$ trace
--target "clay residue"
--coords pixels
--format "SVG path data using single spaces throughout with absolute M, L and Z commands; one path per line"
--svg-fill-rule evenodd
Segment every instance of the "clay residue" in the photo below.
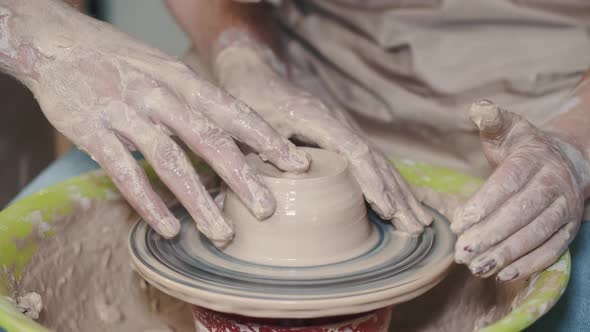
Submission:
M 38 319 L 40 313 L 43 307 L 42 300 L 40 295 L 34 292 L 28 293 L 24 295 L 17 298 L 16 306 L 23 314 L 29 318 L 34 319 Z
M 167 296 L 149 285 L 135 272 L 130 264 L 127 248 L 127 239 L 130 228 L 137 218 L 134 212 L 121 200 L 92 204 L 92 205 L 64 219 L 55 221 L 53 224 L 56 235 L 42 242 L 38 251 L 26 267 L 19 286 L 20 290 L 33 291 L 42 296 L 44 306 L 37 320 L 42 324 L 57 331 L 193 331 L 193 324 L 189 305 Z M 17 304 L 26 303 L 17 298 Z
M 397 306 L 393 311 L 391 331 L 450 332 L 475 331 L 496 321 L 511 311 L 512 303 L 517 294 L 526 287 L 526 283 L 500 283 L 492 279 L 480 279 L 472 275 L 466 267 L 454 265 L 449 274 L 440 284 L 425 294 L 413 300 Z

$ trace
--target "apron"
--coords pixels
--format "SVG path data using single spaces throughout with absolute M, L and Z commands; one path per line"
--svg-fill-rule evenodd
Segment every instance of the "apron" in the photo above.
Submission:
M 437 164 L 480 176 L 489 175 L 490 169 L 481 149 L 476 128 L 468 117 L 469 104 L 479 99 L 489 99 L 509 110 L 520 114 L 536 125 L 542 125 L 557 111 L 579 81 L 590 63 L 590 0 L 420 0 L 301 0 L 281 2 L 277 14 L 289 57 L 298 69 L 316 78 L 316 86 L 307 87 L 336 107 L 340 107 L 352 115 L 371 140 L 389 155 Z

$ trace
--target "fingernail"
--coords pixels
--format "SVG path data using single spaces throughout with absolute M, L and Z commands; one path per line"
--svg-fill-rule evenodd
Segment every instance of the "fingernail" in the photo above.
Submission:
M 226 248 L 231 242 L 230 240 L 211 240 L 211 242 L 217 249 L 222 250 Z
M 228 241 L 232 239 L 234 235 L 234 231 L 233 226 L 230 220 L 226 218 L 223 223 L 219 224 L 219 237 L 214 240 L 221 241 Z
M 420 213 L 422 214 L 421 218 L 421 222 L 422 222 L 424 226 L 429 226 L 433 223 L 434 219 L 434 216 L 430 213 L 424 210 L 424 208 L 420 206 L 419 208 L 423 209 L 422 210 Z
M 252 173 L 246 174 L 244 178 L 246 179 L 249 189 L 245 204 L 246 204 L 254 215 L 259 220 L 263 220 L 271 216 L 274 212 L 276 208 L 276 202 L 273 195 L 258 175 L 253 172 Z
M 504 269 L 497 275 L 496 279 L 503 282 L 510 281 L 518 277 L 519 276 L 519 272 L 514 268 L 509 267 Z
M 398 209 L 396 212 L 395 210 L 393 215 L 392 220 L 397 229 L 406 233 L 411 236 L 417 236 L 421 234 L 424 230 L 424 226 L 417 220 L 415 216 L 411 210 L 403 209 Z
M 300 172 L 304 172 L 308 170 L 311 164 L 311 159 L 307 152 L 303 150 L 296 147 L 292 144 L 290 144 L 289 149 L 288 156 L 290 162 L 294 168 L 293 171 Z
M 222 210 L 224 205 L 226 193 L 223 191 L 220 192 L 214 197 L 214 201 L 220 210 Z
M 455 247 L 455 260 L 456 262 L 461 264 L 470 262 L 473 256 L 475 256 L 475 249 L 470 245 L 463 245 L 458 242 L 457 243 Z
M 213 242 L 217 241 L 222 242 L 228 241 L 232 239 L 234 234 L 233 226 L 231 220 L 220 215 L 215 218 L 215 223 L 209 223 L 208 227 L 203 227 L 197 223 L 197 228 Z
M 169 216 L 171 217 L 166 217 L 160 220 L 155 227 L 157 232 L 164 237 L 169 239 L 172 238 L 178 234 L 181 226 L 179 221 L 175 217 Z
M 492 102 L 488 100 L 481 100 L 477 102 L 472 104 L 470 111 L 470 116 L 472 120 L 480 130 L 487 129 L 490 127 L 494 128 L 499 122 L 500 113 L 498 107 Z
M 487 99 L 482 99 L 478 101 L 475 104 L 478 106 L 484 107 L 489 106 L 493 106 L 494 104 L 493 102 Z
M 471 270 L 473 274 L 478 275 L 484 274 L 496 267 L 497 263 L 495 259 L 483 259 L 478 262 L 479 263 L 472 265 L 474 266 L 470 266 L 470 270 Z
M 396 214 L 396 212 L 398 212 L 396 208 L 396 201 L 391 192 L 386 192 L 385 195 L 384 203 L 385 207 L 388 210 L 384 211 L 383 210 L 384 218 L 385 219 L 390 220 L 394 218 Z
M 269 190 L 262 186 L 263 190 L 255 195 L 258 196 L 254 198 L 254 204 L 252 208 L 253 212 L 257 219 L 262 220 L 266 219 L 271 216 L 274 212 L 276 208 L 276 202 L 273 195 Z
M 423 231 L 424 227 L 421 225 L 417 225 L 413 223 L 399 223 L 398 221 L 397 225 L 400 225 L 399 230 L 404 232 L 411 236 L 416 236 L 420 235 Z M 401 217 L 399 219 L 403 218 L 405 217 Z

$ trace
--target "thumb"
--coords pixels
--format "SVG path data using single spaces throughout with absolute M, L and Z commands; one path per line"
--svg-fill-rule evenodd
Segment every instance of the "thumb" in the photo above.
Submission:
M 472 104 L 470 110 L 470 117 L 480 131 L 480 137 L 484 152 L 490 162 L 497 163 L 504 159 L 510 151 L 516 136 L 520 130 L 513 130 L 520 124 L 526 124 L 526 128 L 530 126 L 527 121 L 518 115 L 500 108 L 492 102 L 484 99 Z

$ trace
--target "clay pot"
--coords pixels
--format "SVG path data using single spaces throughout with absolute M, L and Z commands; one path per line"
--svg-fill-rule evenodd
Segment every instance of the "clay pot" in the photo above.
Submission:
M 361 188 L 349 172 L 348 162 L 337 153 L 319 149 L 305 148 L 311 158 L 311 166 L 308 172 L 297 174 L 283 173 L 272 165 L 263 161 L 255 154 L 247 155 L 247 161 L 260 172 L 262 179 L 276 198 L 276 212 L 266 220 L 260 221 L 252 215 L 233 192 L 228 192 L 224 206 L 224 213 L 235 225 L 235 238 L 224 252 L 236 258 L 259 264 L 294 267 L 323 265 L 345 260 L 359 255 L 375 245 L 378 237 L 369 223 L 367 217 L 367 212 Z
M 293 320 L 265 319 L 251 318 L 221 313 L 193 306 L 192 312 L 195 323 L 196 332 L 212 332 L 216 331 L 237 332 L 250 332 L 254 331 L 263 332 L 369 332 L 387 332 L 390 324 L 392 309 L 393 308 L 389 307 L 366 313 L 348 316 L 322 318 L 302 320 Z

